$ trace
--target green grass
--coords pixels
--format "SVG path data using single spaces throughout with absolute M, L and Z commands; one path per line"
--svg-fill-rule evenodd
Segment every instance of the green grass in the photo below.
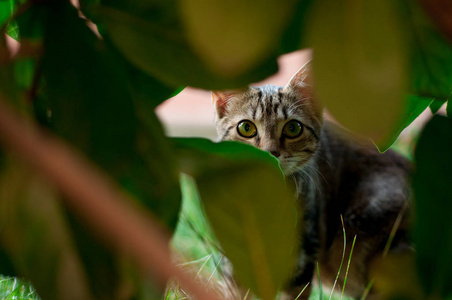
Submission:
M 0 276 L 0 299 L 7 300 L 38 300 L 40 299 L 36 293 L 33 287 L 28 283 L 23 281 L 16 278 L 13 278 Z

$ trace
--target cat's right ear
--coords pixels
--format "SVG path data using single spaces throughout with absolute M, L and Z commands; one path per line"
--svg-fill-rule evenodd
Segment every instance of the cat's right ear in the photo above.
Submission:
M 212 102 L 215 108 L 215 109 L 218 119 L 221 119 L 225 114 L 228 103 L 244 91 L 238 90 L 226 90 L 224 91 L 212 91 Z

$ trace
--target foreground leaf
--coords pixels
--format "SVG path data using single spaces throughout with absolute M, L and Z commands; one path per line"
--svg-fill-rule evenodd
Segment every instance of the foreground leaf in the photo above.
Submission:
M 450 216 L 452 209 L 452 191 L 450 187 L 452 180 L 452 175 L 450 168 L 452 161 L 452 120 L 435 114 L 432 120 L 428 123 L 422 133 L 415 152 L 415 171 L 413 182 L 415 204 L 415 219 L 414 238 L 416 250 L 416 260 L 421 283 L 426 294 L 442 299 L 452 295 L 452 258 L 450 254 L 452 250 L 452 224 Z
M 394 127 L 389 133 L 388 131 L 389 136 L 381 140 L 380 143 L 376 144 L 380 152 L 384 152 L 389 149 L 396 140 L 403 130 L 407 127 L 423 112 L 431 105 L 435 102 L 433 99 L 417 97 L 418 96 L 409 95 L 403 108 L 403 111 L 398 119 L 398 122 L 393 123 Z
M 282 32 L 291 18 L 294 7 L 295 1 L 291 0 L 287 1 L 271 0 L 264 3 L 258 0 L 247 1 L 235 0 L 224 1 L 220 0 L 207 1 L 199 0 L 182 0 L 180 4 L 182 17 L 187 33 L 188 41 L 193 48 L 206 63 L 209 68 L 217 74 L 222 74 L 230 77 L 239 75 L 251 70 L 270 56 L 275 51 Z
M 244 86 L 252 82 L 256 82 L 276 72 L 277 68 L 276 59 L 271 59 L 261 64 L 251 71 L 232 78 L 214 73 L 201 61 L 188 44 L 181 28 L 168 26 L 129 12 L 101 5 L 97 10 L 97 14 L 105 29 L 106 33 L 121 52 L 133 65 L 173 87 L 188 85 L 208 89 L 224 89 Z
M 371 138 L 377 143 L 381 142 L 391 130 L 398 118 L 404 103 L 404 94 L 406 90 L 406 57 L 405 40 L 406 36 L 405 27 L 400 26 L 397 5 L 392 0 L 370 1 L 361 0 L 347 1 L 324 0 L 316 2 L 313 6 L 311 17 L 311 26 L 308 33 L 311 45 L 314 49 L 314 70 L 316 91 L 321 101 L 339 122 L 353 131 Z
M 32 281 L 42 299 L 93 299 L 88 286 L 87 277 L 80 258 L 77 253 L 69 227 L 64 217 L 64 212 L 57 197 L 57 193 L 26 167 L 14 161 L 10 161 L 6 167 L 2 169 L 0 176 L 0 224 L 1 229 L 0 240 L 1 247 L 7 252 L 18 275 L 24 276 Z
M 182 162 L 183 170 L 196 178 L 203 205 L 218 241 L 233 265 L 234 273 L 243 285 L 250 288 L 263 299 L 274 299 L 277 291 L 283 288 L 293 269 L 297 248 L 296 220 L 297 210 L 293 199 L 293 195 L 285 185 L 282 174 L 277 166 L 277 161 L 267 153 L 248 145 L 235 142 L 224 142 L 217 144 L 201 139 L 175 139 Z
M 403 2 L 407 11 L 407 16 L 406 20 L 412 34 L 411 48 L 413 52 L 412 67 L 411 73 L 412 81 L 411 92 L 422 97 L 428 97 L 443 102 L 449 100 L 452 90 L 452 46 L 436 28 L 422 10 L 418 2 L 407 0 Z
M 382 299 L 394 299 L 419 300 L 427 298 L 419 285 L 414 256 L 414 253 L 410 254 L 392 254 L 384 258 L 380 258 L 373 261 L 371 265 L 371 276 L 374 282 L 373 287 Z

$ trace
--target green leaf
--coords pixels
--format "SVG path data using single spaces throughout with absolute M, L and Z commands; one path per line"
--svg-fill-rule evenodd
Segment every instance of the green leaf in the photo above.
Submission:
M 452 208 L 452 191 L 449 186 L 452 181 L 452 175 L 450 168 L 452 161 L 452 120 L 435 114 L 432 120 L 428 123 L 422 133 L 415 152 L 415 171 L 413 179 L 413 184 L 415 204 L 415 217 L 414 238 L 416 250 L 417 269 L 423 288 L 427 295 L 441 299 L 452 295 L 452 255 L 452 225 L 450 215 Z
M 133 72 L 119 55 L 103 41 L 98 39 L 78 15 L 77 11 L 67 2 L 48 2 L 44 8 L 46 18 L 37 19 L 43 23 L 45 52 L 42 61 L 42 82 L 43 96 L 36 99 L 35 109 L 54 132 L 90 159 L 132 196 L 140 208 L 149 209 L 171 230 L 175 228 L 178 218 L 180 203 L 180 192 L 177 171 L 173 162 L 172 153 L 160 123 L 153 111 L 154 103 L 151 87 L 159 90 L 161 86 L 156 80 L 148 90 L 141 89 L 143 84 L 150 83 L 149 78 L 141 76 L 136 86 L 131 84 Z M 85 265 L 91 290 L 97 299 L 116 299 L 125 289 L 130 297 L 138 297 L 144 288 L 141 276 L 136 275 L 136 267 L 124 268 L 125 259 L 106 246 L 70 212 L 67 212 L 77 248 Z
M 14 6 L 14 1 L 12 0 L 10 1 L 0 1 L 0 27 L 2 27 L 5 22 L 9 19 L 12 14 L 13 4 Z
M 247 85 L 251 82 L 256 82 L 276 72 L 277 68 L 276 61 L 272 59 L 261 64 L 251 71 L 232 78 L 221 75 L 213 74 L 207 66 L 203 64 L 196 54 L 192 51 L 185 38 L 182 29 L 163 25 L 151 19 L 146 19 L 136 15 L 106 6 L 100 6 L 98 10 L 98 17 L 102 22 L 106 33 L 121 52 L 133 65 L 169 85 L 174 87 L 187 85 L 209 89 L 220 89 L 235 88 Z
M 448 100 L 446 109 L 447 115 L 448 117 L 452 117 L 452 108 L 449 104 L 449 101 Z
M 432 113 L 432 114 L 436 114 L 439 110 L 445 103 L 444 101 L 438 100 L 434 100 L 430 105 L 430 109 Z
M 405 27 L 400 26 L 398 4 L 391 0 L 371 1 L 362 0 L 346 1 L 325 0 L 315 2 L 312 9 L 310 21 L 311 25 L 307 34 L 311 45 L 314 49 L 314 69 L 316 92 L 319 98 L 329 111 L 339 122 L 353 131 L 371 138 L 378 144 L 384 139 L 394 126 L 398 119 L 404 104 L 407 78 L 406 71 L 406 63 L 407 52 L 405 39 L 407 34 Z
M 411 95 L 407 97 L 406 103 L 403 108 L 403 113 L 400 115 L 399 120 L 395 125 L 396 125 L 390 134 L 387 139 L 382 140 L 380 143 L 376 144 L 380 152 L 384 152 L 389 149 L 396 140 L 402 131 L 408 126 L 430 105 L 436 101 Z
M 176 225 L 180 201 L 178 175 L 173 165 L 168 145 L 161 126 L 152 110 L 143 110 L 143 98 L 132 95 L 128 85 L 127 71 L 119 58 L 102 43 L 78 17 L 76 10 L 68 6 L 60 7 L 56 6 L 47 19 L 45 54 L 43 60 L 43 75 L 46 80 L 46 85 L 49 107 L 52 113 L 52 121 L 54 130 L 101 166 L 127 190 L 140 200 L 142 204 L 153 210 L 171 229 Z M 153 96 L 146 94 L 147 99 Z
M 408 22 L 409 29 L 412 34 L 411 47 L 413 54 L 411 75 L 412 73 L 412 92 L 423 97 L 434 98 L 440 101 L 447 101 L 451 95 L 452 89 L 452 46 L 445 38 L 435 27 L 419 6 L 419 2 L 406 0 L 404 1 L 407 11 L 407 16 L 405 20 Z
M 215 143 L 207 139 L 199 138 L 172 138 L 173 144 L 177 149 L 179 156 L 179 167 L 182 172 L 195 176 L 209 169 L 221 168 L 225 168 L 234 163 L 242 164 L 251 161 L 257 163 L 264 164 L 272 168 L 278 168 L 282 172 L 279 166 L 278 160 L 267 152 L 246 144 L 242 143 L 227 141 L 219 143 Z
M 233 264 L 235 274 L 244 287 L 249 287 L 263 299 L 274 299 L 278 289 L 283 288 L 293 269 L 297 250 L 297 238 L 296 227 L 297 209 L 293 200 L 293 195 L 285 184 L 284 179 L 275 159 L 269 154 L 251 146 L 235 142 L 224 142 L 217 144 L 202 139 L 176 139 L 175 141 L 182 163 L 182 169 L 196 178 L 203 206 L 214 232 L 227 256 Z
M 73 240 L 64 216 L 64 211 L 57 197 L 57 193 L 41 179 L 21 164 L 14 161 L 9 161 L 7 166 L 3 168 L 0 177 L 0 220 L 1 224 L 0 239 L 1 246 L 9 256 L 14 267 L 16 274 L 26 277 L 33 281 L 34 285 L 42 299 L 93 299 L 88 287 L 87 278 L 79 256 L 75 250 Z
M 181 16 L 189 43 L 209 68 L 217 74 L 227 75 L 229 77 L 240 75 L 251 70 L 266 60 L 275 50 L 283 32 L 292 16 L 296 1 L 267 0 L 264 5 L 260 0 L 250 0 L 246 1 L 236 0 L 223 1 L 219 0 L 204 1 L 200 0 L 181 0 L 180 4 Z
M 371 262 L 371 277 L 374 283 L 372 287 L 378 294 L 381 299 L 407 299 L 414 300 L 429 299 L 422 290 L 420 286 L 414 258 L 414 253 L 412 254 L 391 254 L 385 257 L 378 258 Z
M 309 23 L 308 22 L 309 13 L 312 3 L 314 3 L 314 0 L 306 0 L 302 1 L 298 1 L 294 10 L 294 14 L 292 18 L 290 18 L 290 22 L 287 27 L 281 38 L 282 38 L 280 45 L 280 53 L 287 53 L 295 51 L 300 49 L 309 47 L 306 40 L 305 33 L 307 27 Z

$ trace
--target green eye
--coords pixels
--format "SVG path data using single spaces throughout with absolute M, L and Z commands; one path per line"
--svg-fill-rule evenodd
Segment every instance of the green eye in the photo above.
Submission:
M 290 139 L 293 139 L 298 137 L 302 134 L 303 130 L 303 127 L 301 123 L 295 120 L 290 120 L 292 121 L 287 122 L 284 127 L 283 130 L 283 135 Z
M 237 127 L 237 131 L 242 137 L 249 138 L 256 136 L 257 132 L 256 126 L 250 121 L 246 120 L 244 120 L 239 123 Z

